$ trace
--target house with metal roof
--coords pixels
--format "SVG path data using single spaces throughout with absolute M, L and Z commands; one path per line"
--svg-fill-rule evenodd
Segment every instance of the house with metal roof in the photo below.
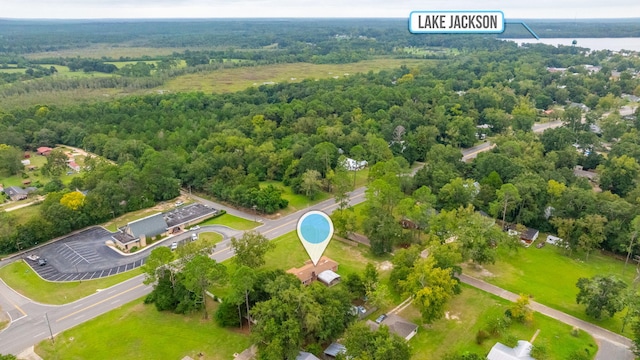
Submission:
M 531 353 L 533 346 L 530 342 L 523 340 L 519 340 L 514 348 L 509 347 L 499 342 L 494 345 L 487 356 L 487 360 L 535 360 L 531 355 Z
M 320 360 L 319 358 L 314 355 L 310 353 L 301 351 L 296 358 L 296 360 Z
M 334 342 L 335 343 L 331 343 L 324 351 L 324 354 L 329 357 L 335 358 L 340 354 L 345 354 L 346 352 L 346 348 L 344 345 Z

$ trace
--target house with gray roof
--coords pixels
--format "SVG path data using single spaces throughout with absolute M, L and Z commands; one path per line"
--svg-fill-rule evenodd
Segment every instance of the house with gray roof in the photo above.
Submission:
M 368 319 L 366 323 L 372 331 L 376 331 L 382 324 L 388 327 L 390 332 L 395 334 L 408 341 L 417 334 L 418 326 L 395 314 L 388 314 L 386 318 L 384 318 L 380 324 L 378 324 Z
M 494 345 L 487 356 L 487 360 L 535 360 L 531 355 L 531 353 L 533 346 L 530 342 L 523 340 L 519 340 L 514 348 L 509 347 L 499 342 Z
M 346 348 L 344 345 L 334 342 L 335 343 L 331 343 L 324 351 L 324 354 L 329 357 L 336 358 L 340 353 L 345 354 L 346 352 Z
M 28 191 L 20 187 L 16 186 L 9 186 L 11 187 L 4 188 L 3 192 L 13 201 L 23 200 L 27 198 L 28 194 Z
M 300 351 L 300 352 L 296 358 L 296 360 L 320 360 L 319 358 L 312 354 L 307 352 Z

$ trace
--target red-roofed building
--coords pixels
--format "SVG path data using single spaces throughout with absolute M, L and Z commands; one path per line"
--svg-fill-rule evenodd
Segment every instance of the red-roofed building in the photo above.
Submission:
M 67 163 L 68 167 L 77 172 L 78 172 L 82 169 L 81 168 L 75 161 L 70 161 Z
M 37 148 L 37 154 L 40 155 L 44 156 L 48 156 L 53 149 L 49 147 L 41 147 Z
M 317 266 L 314 266 L 311 260 L 306 261 L 304 266 L 300 268 L 292 268 L 286 271 L 286 272 L 294 275 L 299 278 L 301 282 L 305 285 L 309 285 L 312 281 L 318 280 L 318 275 L 323 272 L 327 270 L 334 272 L 338 271 L 338 263 L 323 255 L 318 262 Z M 333 285 L 332 283 L 326 285 Z

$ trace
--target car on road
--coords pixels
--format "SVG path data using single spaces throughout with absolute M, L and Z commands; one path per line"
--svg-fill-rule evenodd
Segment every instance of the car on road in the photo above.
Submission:
M 172 251 L 177 249 L 178 245 L 178 242 L 173 242 L 170 247 L 170 248 Z
M 376 318 L 375 322 L 378 324 L 382 323 L 383 320 L 387 318 L 387 315 L 385 314 L 380 315 L 378 318 Z
M 194 241 L 198 239 L 198 234 L 196 233 L 192 233 L 191 236 L 191 240 Z
M 38 264 L 41 266 L 43 266 L 47 264 L 47 260 L 44 258 L 39 258 L 38 260 Z
M 200 229 L 200 227 L 201 226 L 197 225 L 190 228 L 191 231 L 195 231 Z

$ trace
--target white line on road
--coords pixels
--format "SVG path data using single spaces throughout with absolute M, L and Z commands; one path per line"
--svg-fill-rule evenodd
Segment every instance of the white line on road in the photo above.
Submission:
M 83 314 L 81 315 L 80 315 L 74 318 L 74 321 L 76 321 L 84 317 L 85 315 Z
M 41 332 L 37 334 L 32 337 L 37 338 L 41 336 L 46 334 L 45 332 Z
M 121 301 L 122 300 L 118 299 L 110 303 L 112 305 L 117 303 Z

